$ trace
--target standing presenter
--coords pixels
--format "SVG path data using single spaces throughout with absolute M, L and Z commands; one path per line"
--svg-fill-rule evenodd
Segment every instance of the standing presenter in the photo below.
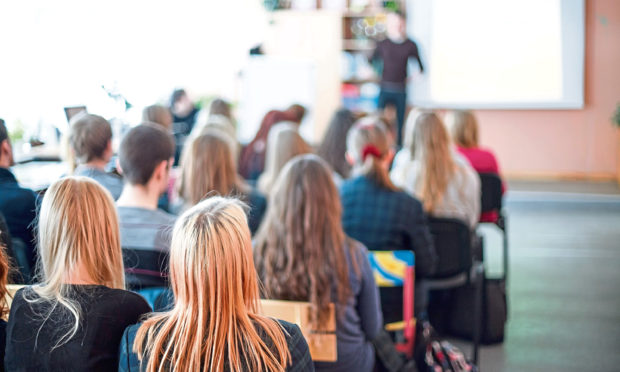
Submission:
M 417 45 L 406 36 L 406 25 L 404 17 L 401 13 L 395 12 L 387 14 L 387 37 L 378 43 L 370 59 L 371 64 L 374 60 L 381 60 L 383 63 L 383 68 L 380 86 L 380 92 L 378 106 L 383 109 L 390 104 L 395 106 L 398 124 L 397 133 L 398 146 L 402 146 L 402 134 L 406 108 L 407 84 L 407 72 L 408 62 L 410 58 L 416 59 L 419 65 L 420 73 L 424 73 L 424 68 L 420 58 Z

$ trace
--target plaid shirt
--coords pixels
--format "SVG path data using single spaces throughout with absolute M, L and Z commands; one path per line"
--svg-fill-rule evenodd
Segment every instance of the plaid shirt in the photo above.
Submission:
M 342 221 L 344 229 L 347 235 L 363 243 L 370 250 L 414 250 L 416 259 L 416 275 L 422 277 L 433 273 L 437 263 L 437 258 L 425 214 L 419 201 L 403 191 L 394 191 L 381 187 L 371 180 L 361 176 L 345 181 L 340 188 L 343 211 Z

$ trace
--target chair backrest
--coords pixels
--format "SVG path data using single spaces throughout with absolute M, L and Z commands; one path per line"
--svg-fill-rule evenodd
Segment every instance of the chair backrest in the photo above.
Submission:
M 439 260 L 436 272 L 432 278 L 445 278 L 459 274 L 464 272 L 468 272 L 472 264 L 471 240 L 469 227 L 462 221 L 458 219 L 429 217 L 428 221 L 430 230 L 434 240 L 435 249 L 437 253 Z
M 261 312 L 263 315 L 293 323 L 299 326 L 309 346 L 311 356 L 313 361 L 320 361 L 333 362 L 337 361 L 336 317 L 334 304 L 330 304 L 330 312 L 327 323 L 322 325 L 320 329 L 315 329 L 309 324 L 311 303 L 306 302 L 271 300 L 261 299 Z
M 502 180 L 496 173 L 480 173 L 481 187 L 481 212 L 500 211 L 502 208 Z

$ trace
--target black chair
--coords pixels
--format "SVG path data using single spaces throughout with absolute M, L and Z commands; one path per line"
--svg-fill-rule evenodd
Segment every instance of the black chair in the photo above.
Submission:
M 502 208 L 502 191 L 503 187 L 501 178 L 496 174 L 492 173 L 480 173 L 481 187 L 481 212 L 496 212 L 498 216 L 497 221 L 491 222 L 499 228 L 502 234 L 503 246 L 503 267 L 504 277 L 507 278 L 508 274 L 508 248 L 507 225 L 506 217 Z
M 477 365 L 479 351 L 482 301 L 483 267 L 482 262 L 475 262 L 472 258 L 472 244 L 471 233 L 468 226 L 461 220 L 450 218 L 442 218 L 428 217 L 429 228 L 434 239 L 434 244 L 439 260 L 436 272 L 432 277 L 423 279 L 425 288 L 431 291 L 436 290 L 445 290 L 454 289 L 471 284 L 475 287 L 474 318 L 474 328 L 472 358 Z

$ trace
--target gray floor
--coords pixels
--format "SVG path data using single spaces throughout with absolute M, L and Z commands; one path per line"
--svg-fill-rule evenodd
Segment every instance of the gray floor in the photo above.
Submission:
M 620 191 L 614 184 L 562 183 L 544 183 L 510 182 L 506 201 L 506 210 L 508 215 L 510 248 L 509 315 L 505 341 L 502 345 L 482 347 L 480 365 L 482 371 L 620 371 Z M 490 273 L 497 272 L 501 262 L 499 234 L 492 229 L 483 228 L 482 232 L 486 237 L 487 266 Z M 468 351 L 467 344 L 457 343 Z

